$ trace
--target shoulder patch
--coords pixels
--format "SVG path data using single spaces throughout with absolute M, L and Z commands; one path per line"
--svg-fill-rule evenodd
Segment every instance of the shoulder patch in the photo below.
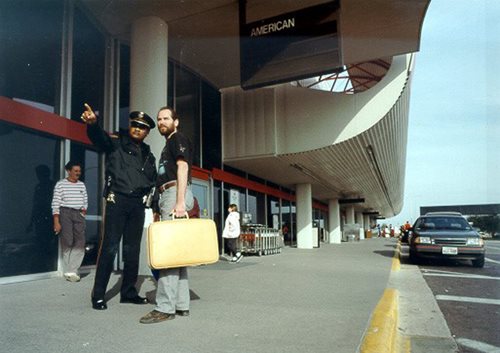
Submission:
M 119 136 L 115 134 L 111 134 L 110 137 L 113 138 L 118 139 L 119 137 Z

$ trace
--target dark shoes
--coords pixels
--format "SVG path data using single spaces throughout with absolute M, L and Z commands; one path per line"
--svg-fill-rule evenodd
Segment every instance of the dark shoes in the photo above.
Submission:
M 98 310 L 106 310 L 107 308 L 107 306 L 106 302 L 102 299 L 92 299 L 92 305 L 93 309 Z
M 120 299 L 120 303 L 140 304 L 148 304 L 149 302 L 149 300 L 148 299 L 144 297 L 140 297 L 138 294 L 137 296 L 130 298 L 122 298 Z
M 190 312 L 189 314 L 189 310 L 176 310 L 176 315 L 181 316 L 189 316 Z
M 149 302 L 147 298 L 143 297 L 141 297 L 137 295 L 137 296 L 130 298 L 122 298 L 120 299 L 120 303 L 143 304 L 148 304 Z M 92 302 L 92 308 L 96 310 L 105 310 L 107 309 L 107 305 L 105 300 L 103 299 L 94 299 L 93 297 Z
M 176 314 L 171 314 L 165 313 L 155 310 L 153 310 L 144 316 L 140 319 L 140 323 L 145 324 L 150 324 L 157 323 L 169 320 L 175 319 Z

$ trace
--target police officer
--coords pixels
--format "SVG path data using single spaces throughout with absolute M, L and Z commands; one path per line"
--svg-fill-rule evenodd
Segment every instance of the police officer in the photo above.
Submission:
M 145 206 L 144 201 L 154 186 L 156 179 L 156 172 L 155 159 L 148 145 L 143 141 L 155 124 L 154 120 L 143 112 L 134 111 L 130 113 L 129 130 L 122 130 L 116 135 L 109 136 L 99 125 L 95 114 L 89 105 L 85 104 L 86 110 L 82 113 L 81 118 L 87 125 L 87 134 L 92 142 L 98 149 L 106 154 L 106 182 L 104 193 L 106 199 L 105 222 L 105 230 L 100 242 L 94 286 L 92 293 L 92 307 L 97 310 L 103 310 L 107 309 L 105 294 L 112 270 L 114 259 L 118 250 L 120 241 L 123 235 L 123 253 L 124 265 L 120 303 L 148 304 L 147 298 L 140 297 L 135 287 L 138 275 L 140 246 L 145 217 Z

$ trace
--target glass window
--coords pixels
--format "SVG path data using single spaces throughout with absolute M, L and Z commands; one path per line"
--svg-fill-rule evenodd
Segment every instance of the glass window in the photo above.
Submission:
M 252 216 L 251 217 L 250 223 L 257 223 L 257 218 L 258 220 L 257 213 L 257 193 L 249 190 L 248 193 L 248 202 L 247 200 L 248 207 L 246 211 L 248 213 Z
M 188 71 L 177 66 L 175 72 L 175 109 L 180 117 L 180 129 L 192 142 L 194 151 L 193 162 L 194 165 L 200 166 L 200 140 L 200 79 Z
M 259 224 L 268 225 L 266 221 L 266 196 L 265 194 L 257 193 L 257 220 Z
M 99 154 L 86 146 L 72 142 L 71 149 L 70 159 L 81 163 L 83 171 L 81 181 L 85 183 L 88 195 L 88 206 L 86 218 L 86 228 L 85 232 L 86 244 L 86 253 L 82 265 L 94 265 L 97 260 L 97 253 L 99 241 L 99 233 L 101 221 L 100 213 L 102 196 L 101 188 L 99 184 Z
M 274 228 L 275 229 L 279 229 L 280 227 L 279 222 L 280 210 L 279 199 L 276 198 L 271 196 L 267 196 L 268 204 L 268 214 L 267 212 L 268 217 L 267 221 L 268 227 Z
M 241 177 L 246 178 L 247 175 L 248 174 L 240 170 L 227 165 L 224 165 L 224 171 Z M 261 183 L 264 184 L 264 182 Z
M 174 74 L 174 66 L 175 66 L 169 59 L 168 64 L 168 76 L 167 80 L 168 80 L 167 86 L 168 84 L 167 93 L 167 106 L 172 107 L 174 107 L 174 87 L 175 89 L 174 82 L 175 79 Z
M 124 129 L 128 129 L 128 123 L 130 99 L 130 46 L 121 43 L 120 47 L 119 84 L 119 128 Z
M 223 208 L 224 212 L 224 217 L 227 216 L 227 209 L 229 204 L 233 203 L 237 205 L 239 212 L 246 212 L 246 189 L 234 186 L 229 184 L 225 184 L 224 189 L 224 204 Z
M 4 153 L 0 159 L 0 222 L 0 277 L 57 271 L 58 249 L 58 237 L 54 235 L 51 208 L 52 194 L 55 183 L 59 178 L 60 140 L 11 125 L 0 121 L 0 150 L 10 152 Z
M 101 124 L 103 119 L 102 111 L 104 107 L 104 78 L 105 56 L 105 37 L 92 23 L 82 11 L 77 7 L 75 7 L 74 16 L 73 43 L 73 52 L 71 117 L 73 120 L 80 121 L 80 115 L 84 108 L 84 103 L 88 103 L 94 110 L 100 113 L 100 120 Z
M 2 0 L 0 5 L 0 95 L 12 98 L 19 98 L 45 104 L 51 107 L 58 107 L 61 57 L 61 44 L 63 9 L 63 1 L 44 1 Z
M 219 181 L 214 181 L 213 184 L 213 195 L 212 193 L 213 199 L 213 219 L 215 222 L 217 226 L 218 234 L 222 234 L 222 229 L 224 222 L 223 218 L 224 214 L 220 211 L 223 209 L 223 205 L 221 205 L 221 182 Z
M 221 158 L 222 154 L 221 149 L 221 102 L 220 93 L 214 88 L 206 83 L 202 83 L 202 140 L 202 163 L 201 167 L 210 170 L 213 168 L 221 168 L 222 164 Z

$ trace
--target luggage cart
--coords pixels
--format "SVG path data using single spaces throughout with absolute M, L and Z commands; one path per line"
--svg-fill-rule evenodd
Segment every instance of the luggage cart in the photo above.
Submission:
M 282 236 L 279 230 L 275 229 L 266 229 L 262 231 L 263 243 L 263 251 L 264 255 L 275 254 L 280 253 L 283 245 Z
M 242 227 L 242 231 L 239 238 L 239 248 L 242 253 L 249 254 L 256 254 L 260 257 L 263 253 L 261 231 L 261 229 L 266 226 L 255 224 L 248 224 Z
M 239 239 L 239 247 L 241 252 L 249 254 L 257 254 L 258 256 L 275 254 L 280 253 L 283 245 L 283 241 L 282 236 L 279 230 L 268 228 L 264 225 L 248 224 L 242 227 L 242 232 Z

